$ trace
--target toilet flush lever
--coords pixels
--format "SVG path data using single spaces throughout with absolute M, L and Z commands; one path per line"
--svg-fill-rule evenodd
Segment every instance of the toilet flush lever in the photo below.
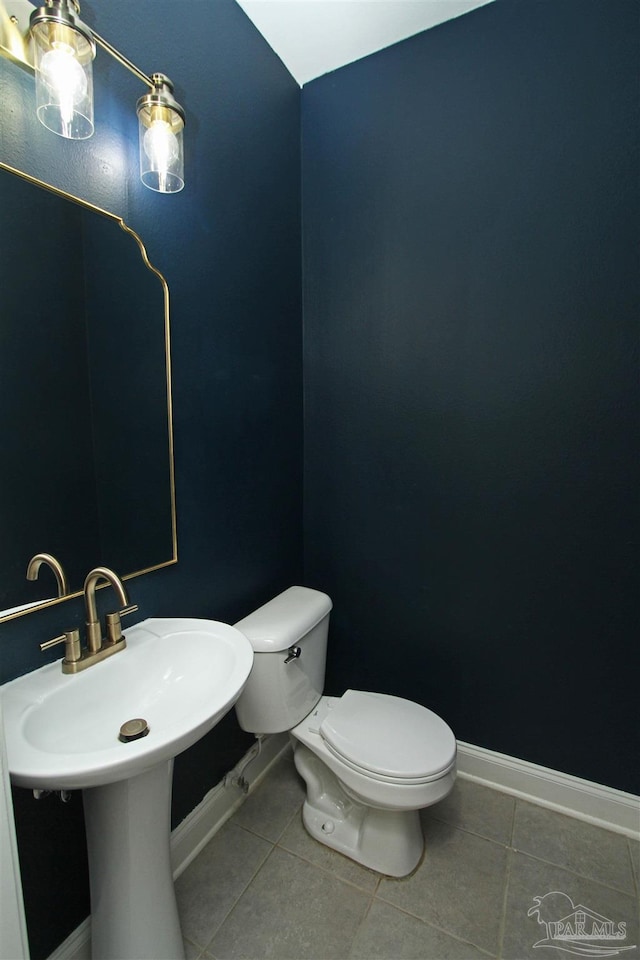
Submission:
M 295 659 L 299 658 L 302 652 L 300 646 L 290 646 L 287 651 L 288 656 L 286 658 L 284 662 L 286 664 L 290 662 Z

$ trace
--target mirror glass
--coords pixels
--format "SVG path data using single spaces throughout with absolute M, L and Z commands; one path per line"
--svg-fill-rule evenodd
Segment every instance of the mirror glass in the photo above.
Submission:
M 3 464 L 0 474 L 0 621 L 58 597 L 58 586 L 52 570 L 44 564 L 35 583 L 25 579 L 29 560 L 37 553 L 53 554 L 62 565 L 69 583 L 67 596 L 80 592 L 87 572 L 96 565 L 105 565 L 127 578 L 177 561 L 170 380 L 168 294 L 165 280 L 147 261 L 142 241 L 118 218 L 0 164 L 0 440 Z

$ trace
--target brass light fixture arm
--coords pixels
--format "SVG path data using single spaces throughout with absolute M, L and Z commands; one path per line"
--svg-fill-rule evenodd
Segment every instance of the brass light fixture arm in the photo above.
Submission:
M 95 42 L 119 63 L 146 85 L 152 89 L 155 85 L 153 77 L 145 73 L 92 28 L 86 28 Z M 25 47 L 18 53 L 13 51 L 0 40 L 0 52 L 16 62 L 33 73 L 34 67 L 26 41 L 28 30 L 25 35 L 25 27 L 19 28 L 16 17 L 6 18 L 12 23 L 5 28 L 13 31 L 16 36 L 19 32 Z M 72 7 L 76 14 L 80 17 L 80 4 L 73 0 L 68 0 L 68 4 Z M 29 11 L 37 9 L 29 0 L 25 0 L 25 8 Z
M 153 88 L 155 84 L 153 79 L 142 71 L 131 61 L 122 54 L 91 27 L 91 33 L 96 43 L 100 46 L 118 62 L 146 85 Z
M 28 31 L 20 28 L 17 15 L 3 17 L 4 3 L 0 0 L 0 53 L 34 73 L 38 120 L 50 131 L 66 139 L 84 140 L 92 136 L 94 130 L 92 64 L 98 46 L 146 86 L 148 92 L 136 102 L 140 148 L 140 178 L 145 187 L 164 194 L 179 192 L 185 186 L 183 132 L 186 118 L 184 109 L 174 97 L 172 81 L 163 73 L 147 74 L 107 40 L 81 20 L 79 0 L 39 0 L 42 6 L 34 7 L 30 0 L 13 0 L 30 10 Z M 83 83 L 69 81 L 70 62 L 83 73 Z M 64 68 L 55 50 L 57 46 L 69 48 Z

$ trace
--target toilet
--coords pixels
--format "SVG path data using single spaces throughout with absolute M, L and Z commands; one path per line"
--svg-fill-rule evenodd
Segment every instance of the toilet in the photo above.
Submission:
M 313 838 L 378 872 L 395 877 L 407 876 L 419 863 L 425 846 L 418 811 L 443 799 L 453 787 L 456 768 L 456 739 L 447 724 L 432 711 L 411 701 L 384 694 L 349 689 L 340 697 L 323 696 L 329 617 L 333 602 L 325 593 L 294 585 L 234 625 L 251 641 L 255 661 L 247 683 L 235 706 L 240 727 L 257 736 L 288 731 L 293 742 L 295 766 L 306 783 L 307 795 L 303 807 L 303 823 Z

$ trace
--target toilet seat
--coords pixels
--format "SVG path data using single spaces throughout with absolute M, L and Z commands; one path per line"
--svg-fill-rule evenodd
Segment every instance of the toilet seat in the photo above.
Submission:
M 353 770 L 366 776 L 384 782 L 410 785 L 427 783 L 446 775 L 456 761 L 456 743 L 454 735 L 446 723 L 432 711 L 411 701 L 384 694 L 347 690 L 341 698 L 329 701 L 331 707 L 323 718 L 318 731 L 329 752 Z

